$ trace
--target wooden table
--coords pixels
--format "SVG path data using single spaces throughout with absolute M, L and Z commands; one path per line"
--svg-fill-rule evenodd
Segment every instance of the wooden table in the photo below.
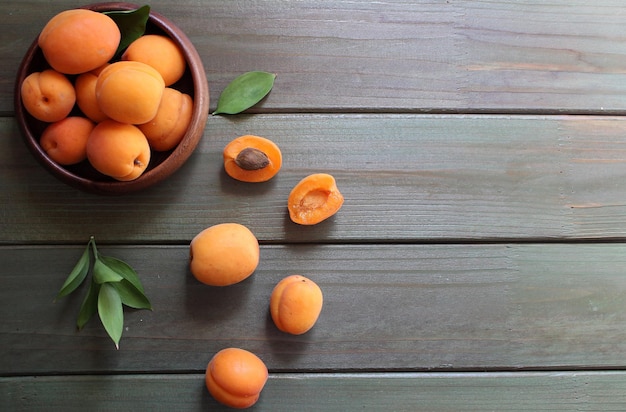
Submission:
M 79 192 L 49 175 L 27 151 L 14 120 L 13 91 L 16 69 L 27 47 L 51 15 L 84 2 L 31 0 L 0 3 L 0 116 L 0 308 L 0 410 L 107 410 L 124 411 L 225 410 L 210 397 L 203 383 L 205 365 L 216 351 L 233 345 L 253 351 L 267 363 L 271 376 L 254 411 L 626 410 L 626 118 L 626 9 L 623 1 L 450 0 L 446 1 L 152 1 L 148 4 L 184 29 L 202 56 L 211 91 L 211 110 L 228 82 L 245 71 L 264 70 L 278 74 L 270 97 L 244 115 L 209 117 L 201 144 L 186 165 L 166 182 L 142 192 L 117 198 Z M 125 311 L 125 329 L 118 352 L 96 319 L 79 332 L 74 327 L 80 295 L 52 303 L 56 292 L 92 234 L 103 253 L 124 259 L 139 271 L 154 311 Z M 192 237 L 207 226 L 228 221 L 247 225 L 261 241 L 261 263 L 252 278 L 230 288 L 210 288 L 195 281 L 188 270 L 188 246 Z M 296 338 L 277 331 L 267 316 L 268 297 L 275 282 L 294 272 L 313 278 L 325 292 L 325 305 L 317 325 L 307 334 Z M 230 179 L 222 170 L 221 151 L 229 140 L 246 133 L 272 138 L 283 150 L 284 165 L 279 175 L 266 184 L 243 184 Z M 333 173 L 347 201 L 335 217 L 311 228 L 292 224 L 286 213 L 286 198 L 297 181 L 311 172 Z

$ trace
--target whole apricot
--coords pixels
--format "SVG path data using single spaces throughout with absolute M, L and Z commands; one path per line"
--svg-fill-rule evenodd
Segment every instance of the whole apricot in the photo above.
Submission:
M 115 54 L 120 42 L 121 34 L 117 25 L 110 17 L 105 14 L 85 9 L 73 9 L 60 12 L 49 20 L 42 30 L 38 38 L 38 44 L 42 51 L 46 60 L 52 68 L 62 73 L 69 74 L 78 74 L 92 70 L 108 62 Z
M 301 275 L 291 275 L 281 280 L 275 287 L 270 298 L 270 313 L 273 320 L 278 329 L 284 332 L 296 335 L 302 334 L 310 330 L 317 321 L 322 309 L 323 303 L 323 295 L 321 290 L 317 284 L 311 280 Z
M 136 179 L 145 171 L 149 163 L 151 154 L 148 142 L 144 135 L 136 126 L 109 120 L 105 120 L 94 127 L 87 141 L 87 157 L 92 166 L 101 173 L 121 181 L 127 181 Z
M 95 125 L 91 120 L 80 116 L 70 116 L 49 125 L 44 129 L 40 139 L 40 145 L 50 158 L 62 165 L 70 165 L 78 163 L 86 159 L 86 147 L 89 136 Z
M 157 113 L 153 119 L 146 123 L 139 125 L 139 127 L 145 135 L 149 142 L 152 149 L 158 151 L 166 151 L 172 149 L 177 146 L 184 136 L 191 122 L 193 111 L 193 100 L 189 95 L 172 88 L 166 87 L 163 94 Z
M 258 240 L 248 228 L 238 223 L 223 223 L 206 228 L 195 236 L 190 243 L 190 271 L 198 281 L 211 286 L 228 286 L 242 281 L 250 276 L 256 269 L 259 262 L 260 252 Z
M 242 409 L 250 407 L 258 401 L 261 392 L 268 378 L 268 369 L 262 360 L 254 354 L 246 350 L 238 348 L 225 348 L 216 353 L 207 365 L 205 376 L 205 384 L 211 395 L 219 402 L 229 407 Z
M 93 121 L 97 123 L 109 118 L 101 109 L 96 98 L 96 85 L 99 73 L 109 64 L 92 71 L 80 74 L 76 79 L 74 83 L 76 94 L 76 102 L 82 113 Z
M 186 60 L 181 50 L 172 39 L 166 36 L 153 34 L 147 34 L 140 37 L 129 45 L 121 58 L 123 60 L 138 61 L 149 65 L 156 69 L 162 76 L 166 86 L 170 86 L 177 82 L 183 75 L 186 68 Z
M 130 61 L 118 61 L 107 66 L 99 75 L 96 84 L 96 99 L 101 110 L 110 118 L 119 122 L 131 124 L 144 124 L 154 118 L 158 110 L 165 86 L 163 79 L 155 69 L 145 63 Z
M 68 78 L 63 74 L 52 69 L 48 69 L 40 72 L 34 72 L 28 75 L 24 80 L 21 86 L 21 98 L 25 108 L 32 116 L 39 120 L 46 122 L 56 122 L 68 116 L 75 104 L 76 100 L 76 95 L 74 87 Z

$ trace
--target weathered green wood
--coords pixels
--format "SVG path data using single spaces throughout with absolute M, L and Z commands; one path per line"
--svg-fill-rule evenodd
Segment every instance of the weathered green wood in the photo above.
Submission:
M 202 371 L 212 354 L 227 346 L 244 347 L 260 355 L 273 371 L 513 370 L 528 369 L 624 368 L 626 345 L 626 244 L 562 244 L 440 245 L 338 245 L 262 246 L 260 267 L 250 279 L 228 288 L 212 288 L 199 283 L 188 273 L 188 246 L 148 246 L 114 247 L 100 245 L 101 253 L 122 258 L 138 270 L 155 311 L 127 311 L 119 352 L 107 337 L 96 318 L 78 333 L 74 322 L 84 292 L 53 304 L 53 297 L 82 251 L 82 247 L 1 247 L 0 330 L 0 374 L 37 375 L 41 374 Z M 298 272 L 316 281 L 325 293 L 324 309 L 316 326 L 304 336 L 290 336 L 277 331 L 267 312 L 271 290 L 282 277 Z
M 625 118 L 582 116 L 514 116 L 360 115 L 253 115 L 229 119 L 210 117 L 202 143 L 186 165 L 162 185 L 134 195 L 113 198 L 82 193 L 61 183 L 39 166 L 28 152 L 12 119 L 0 119 L 0 205 L 0 243 L 81 243 L 92 234 L 107 242 L 134 243 L 186 243 L 204 227 L 225 221 L 237 221 L 250 227 L 260 240 L 269 242 L 440 241 L 455 239 L 623 239 L 626 235 L 626 185 L 622 184 L 626 171 Z M 222 169 L 222 149 L 231 138 L 248 133 L 269 137 L 283 149 L 284 169 L 272 180 L 263 184 L 245 184 L 227 177 Z M 313 227 L 296 226 L 287 218 L 286 203 L 290 191 L 297 181 L 314 171 L 334 174 L 346 201 L 339 213 L 328 221 Z
M 626 108 L 626 74 L 623 62 L 626 46 L 623 29 L 626 21 L 621 0 L 604 1 L 600 4 L 583 0 L 535 1 L 428 1 L 402 0 L 375 2 L 320 0 L 290 4 L 283 1 L 225 1 L 175 2 L 161 0 L 149 2 L 154 10 L 162 13 L 183 28 L 195 45 L 204 61 L 214 108 L 220 92 L 235 76 L 249 70 L 267 70 L 278 74 L 275 89 L 257 111 L 361 110 L 422 111 L 516 111 L 623 112 Z M 11 112 L 13 107 L 13 78 L 25 51 L 49 18 L 57 12 L 90 2 L 65 0 L 52 2 L 28 1 L 7 1 L 0 3 L 3 29 L 0 33 L 0 113 Z
M 460 373 L 320 374 L 271 374 L 258 402 L 249 411 L 309 411 L 426 411 L 572 411 L 576 410 L 609 412 L 626 410 L 626 374 L 622 372 L 568 372 L 518 373 Z M 159 411 L 233 411 L 215 402 L 204 387 L 204 376 L 200 374 L 176 375 L 162 375 L 80 376 L 0 378 L 0 408 L 13 411 L 98 411 L 103 410 L 130 411 L 142 410 Z

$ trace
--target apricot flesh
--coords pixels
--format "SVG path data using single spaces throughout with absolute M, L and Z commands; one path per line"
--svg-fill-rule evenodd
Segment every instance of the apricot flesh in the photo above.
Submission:
M 259 263 L 260 253 L 258 241 L 254 234 L 246 227 L 237 223 L 222 223 L 204 229 L 193 238 L 190 244 L 190 271 L 198 281 L 211 286 L 228 286 L 242 281 L 252 275 Z
M 310 330 L 316 323 L 322 310 L 323 302 L 323 295 L 321 290 L 317 284 L 311 280 L 301 275 L 291 275 L 281 280 L 275 287 L 270 298 L 270 314 L 277 328 L 281 331 L 295 335 L 303 334 Z
M 327 219 L 335 214 L 340 209 L 345 199 L 338 189 L 335 180 L 333 176 L 325 173 L 316 173 L 303 178 L 292 190 L 288 198 L 288 209 L 291 220 L 295 223 L 303 225 L 313 225 Z
M 263 361 L 253 353 L 239 348 L 225 348 L 216 353 L 207 365 L 205 376 L 205 384 L 211 395 L 219 402 L 227 406 L 241 409 L 250 407 L 258 401 L 261 392 L 268 378 L 268 370 Z
M 224 169 L 229 176 L 239 181 L 254 183 L 267 181 L 276 175 L 282 167 L 282 154 L 278 146 L 272 141 L 263 137 L 252 135 L 244 135 L 234 139 L 225 146 L 223 153 Z M 248 153 L 248 156 L 241 155 Z

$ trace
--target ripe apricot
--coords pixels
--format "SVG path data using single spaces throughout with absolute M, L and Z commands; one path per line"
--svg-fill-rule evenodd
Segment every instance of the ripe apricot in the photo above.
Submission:
M 190 271 L 198 281 L 213 286 L 227 286 L 240 282 L 252 275 L 258 265 L 260 252 L 258 241 L 252 232 L 246 227 L 237 223 L 223 223 L 206 228 L 195 236 L 190 243 Z
M 87 157 L 92 166 L 101 173 L 121 181 L 133 180 L 140 176 L 146 169 L 149 163 L 151 154 L 148 142 L 144 135 L 136 126 L 110 120 L 106 120 L 95 126 L 87 141 Z
M 97 123 L 109 118 L 101 109 L 96 98 L 96 85 L 99 73 L 109 64 L 106 65 L 94 70 L 81 74 L 77 76 L 74 85 L 76 93 L 76 103 L 85 116 Z
M 278 329 L 284 332 L 296 335 L 302 334 L 310 330 L 316 322 L 321 312 L 323 304 L 323 295 L 321 290 L 317 284 L 311 280 L 301 275 L 291 275 L 281 280 L 275 287 L 270 298 L 270 313 L 273 320 Z
M 181 50 L 172 39 L 166 36 L 153 34 L 147 34 L 140 37 L 128 46 L 121 58 L 123 60 L 138 61 L 149 65 L 156 69 L 162 76 L 166 86 L 170 86 L 177 82 L 183 75 L 186 68 L 186 60 Z
M 246 182 L 262 182 L 270 179 L 277 174 L 282 165 L 282 155 L 280 150 L 276 144 L 270 140 L 259 136 L 251 135 L 245 135 L 232 140 L 223 150 L 224 167 L 227 174 L 235 179 Z
M 78 74 L 92 70 L 109 61 L 114 55 L 120 42 L 121 34 L 117 25 L 109 16 L 95 11 L 84 9 L 73 9 L 60 12 L 49 20 L 42 30 L 38 38 L 38 44 L 50 66 L 61 73 L 70 74 Z
M 98 104 L 103 112 L 112 119 L 122 123 L 137 124 L 146 123 L 155 117 L 159 107 L 165 85 L 162 77 L 155 69 L 145 63 L 130 61 L 119 61 L 111 64 L 102 70 L 96 82 L 96 96 Z
M 328 174 L 322 173 L 316 173 L 308 176 L 301 180 L 292 190 L 288 198 L 288 208 L 290 217 L 293 222 L 304 225 L 311 225 L 316 224 L 334 215 L 341 207 L 344 201 L 343 195 L 338 190 L 334 177 Z
M 211 395 L 219 402 L 229 407 L 242 409 L 250 407 L 258 401 L 261 392 L 268 378 L 268 369 L 262 360 L 251 352 L 238 348 L 227 348 L 221 350 L 214 355 L 207 365 L 205 376 L 205 384 Z
M 193 100 L 189 95 L 172 88 L 166 87 L 163 94 L 157 113 L 153 119 L 146 123 L 139 125 L 139 127 L 145 135 L 149 142 L 152 149 L 158 151 L 166 151 L 172 149 L 177 146 L 184 136 L 191 122 L 193 111 Z
M 49 125 L 44 130 L 40 139 L 40 145 L 50 158 L 62 165 L 70 165 L 78 163 L 86 159 L 86 147 L 89 136 L 95 125 L 91 120 L 80 116 L 70 116 Z
M 48 69 L 40 72 L 34 72 L 28 75 L 24 80 L 21 86 L 21 98 L 25 108 L 32 116 L 39 120 L 46 122 L 56 122 L 68 116 L 73 108 L 76 101 L 76 95 L 74 87 L 68 78 L 63 74 L 51 69 Z

